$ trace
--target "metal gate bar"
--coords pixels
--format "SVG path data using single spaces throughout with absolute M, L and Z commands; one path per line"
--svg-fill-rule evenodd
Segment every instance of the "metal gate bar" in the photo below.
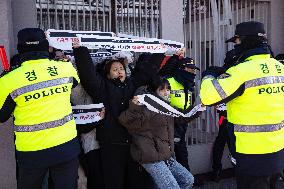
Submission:
M 158 37 L 159 35 L 160 12 L 159 7 L 160 0 L 36 0 L 38 26 L 44 30 L 52 28 L 55 29 L 87 30 L 110 31 L 146 37 Z

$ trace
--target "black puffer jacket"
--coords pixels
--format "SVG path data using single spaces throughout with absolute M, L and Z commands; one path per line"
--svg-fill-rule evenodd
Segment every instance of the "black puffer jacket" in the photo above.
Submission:
M 102 126 L 97 128 L 97 139 L 102 143 L 111 143 L 115 144 L 128 143 L 129 139 L 129 135 L 127 131 L 118 121 L 118 117 L 120 113 L 128 108 L 128 102 L 132 97 L 135 91 L 139 86 L 144 85 L 147 81 L 150 75 L 144 74 L 135 73 L 135 77 L 128 79 L 123 83 L 108 79 L 104 77 L 98 72 L 93 64 L 89 53 L 87 47 L 81 47 L 74 49 L 74 53 L 75 59 L 82 85 L 91 97 L 97 101 L 100 100 L 104 105 L 106 109 L 105 119 L 102 122 Z

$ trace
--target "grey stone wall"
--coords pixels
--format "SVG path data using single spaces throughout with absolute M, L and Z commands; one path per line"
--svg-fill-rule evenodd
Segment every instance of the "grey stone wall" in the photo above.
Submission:
M 16 189 L 16 168 L 15 164 L 14 135 L 12 129 L 12 121 L 11 118 L 8 122 L 4 123 L 0 123 L 0 171 L 0 189 Z M 11 4 L 11 0 L 1 0 L 0 3 L 0 44 L 5 46 L 8 56 L 11 54 L 11 41 L 13 41 L 12 28 Z
M 16 38 L 17 32 L 21 29 L 25 27 L 36 27 L 36 17 L 35 0 L 0 0 L 0 44 L 5 46 L 8 57 L 13 56 L 16 52 Z M 0 123 L 0 187 L 2 189 L 16 189 L 16 173 L 15 152 L 14 139 L 13 126 L 13 122 L 11 118 L 10 120 L 5 123 Z M 0 67 L 0 72 L 2 69 Z
M 160 1 L 161 5 L 160 4 L 161 12 L 161 38 L 164 39 L 168 40 L 172 40 L 184 43 L 183 21 L 183 0 L 164 0 Z
M 284 1 L 282 0 L 271 0 L 271 21 L 270 19 L 271 27 L 270 35 L 271 37 L 270 44 L 272 45 L 272 49 L 276 55 L 280 53 L 284 53 L 284 10 Z

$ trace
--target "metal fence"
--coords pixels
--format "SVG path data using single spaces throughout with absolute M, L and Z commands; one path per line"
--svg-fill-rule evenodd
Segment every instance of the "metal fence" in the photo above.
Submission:
M 38 26 L 43 29 L 77 30 L 84 30 L 111 31 L 117 33 L 121 33 L 138 36 L 147 37 L 158 37 L 159 35 L 160 11 L 159 6 L 159 0 L 36 0 Z
M 241 22 L 253 20 L 263 22 L 267 32 L 269 35 L 270 27 L 269 19 L 270 11 L 270 1 L 266 0 L 184 0 L 184 8 L 185 12 L 184 17 L 184 24 L 185 42 L 187 49 L 187 55 L 194 58 L 197 64 L 201 69 L 197 77 L 197 85 L 200 86 L 200 76 L 203 70 L 212 65 L 220 66 L 223 65 L 224 56 L 227 51 L 233 48 L 233 44 L 226 44 L 225 41 L 233 36 L 235 25 Z M 189 143 L 190 145 L 199 144 L 205 144 L 213 142 L 218 131 L 217 121 L 218 123 L 218 115 L 214 108 L 209 108 L 196 122 L 193 127 L 189 127 L 188 135 Z M 199 92 L 198 87 L 197 87 L 197 96 Z

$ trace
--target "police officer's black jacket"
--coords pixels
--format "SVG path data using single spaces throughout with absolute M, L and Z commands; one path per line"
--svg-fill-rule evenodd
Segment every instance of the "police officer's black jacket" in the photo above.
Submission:
M 105 119 L 102 122 L 101 126 L 97 128 L 97 138 L 100 143 L 106 143 L 119 144 L 128 143 L 129 139 L 129 135 L 127 131 L 118 121 L 118 117 L 120 113 L 128 108 L 128 101 L 132 98 L 135 91 L 138 87 L 145 84 L 149 77 L 145 72 L 140 74 L 136 73 L 135 76 L 125 80 L 123 83 L 118 80 L 110 80 L 103 76 L 98 72 L 97 67 L 93 63 L 87 48 L 85 47 L 81 47 L 74 49 L 74 55 L 80 79 L 82 84 L 84 88 L 92 98 L 96 101 L 102 101 L 106 109 Z

